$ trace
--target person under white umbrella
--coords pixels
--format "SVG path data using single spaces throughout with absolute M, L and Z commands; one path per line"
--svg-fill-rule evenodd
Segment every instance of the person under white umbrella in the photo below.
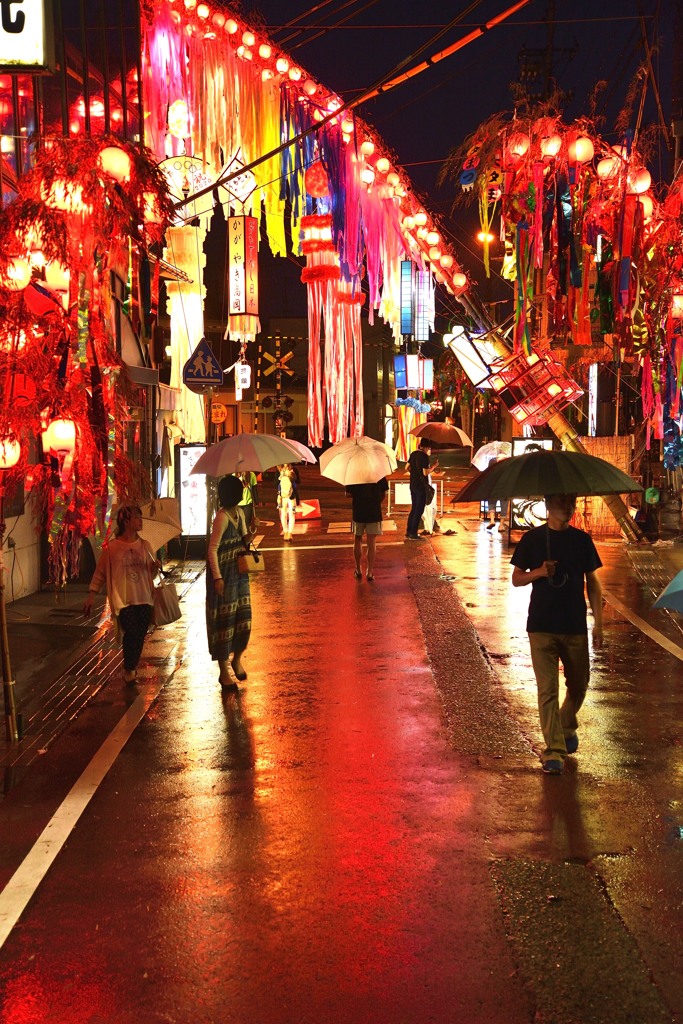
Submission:
M 397 467 L 396 457 L 390 446 L 365 436 L 357 438 L 349 438 L 332 446 L 320 456 L 321 475 L 333 480 L 345 486 L 364 483 L 375 483 L 394 472 Z

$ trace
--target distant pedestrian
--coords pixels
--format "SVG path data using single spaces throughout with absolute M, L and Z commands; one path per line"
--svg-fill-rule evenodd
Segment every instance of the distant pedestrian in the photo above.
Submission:
M 161 567 L 149 543 L 138 535 L 142 525 L 142 514 L 139 505 L 126 505 L 118 509 L 115 536 L 105 544 L 93 576 L 83 610 L 85 617 L 91 614 L 94 595 L 105 585 L 110 609 L 121 633 L 124 661 L 124 681 L 129 684 L 136 682 L 137 670 L 153 609 L 153 580 Z
M 512 586 L 532 585 L 527 624 L 532 662 L 537 684 L 539 716 L 545 743 L 542 759 L 544 773 L 561 775 L 565 757 L 576 752 L 579 744 L 577 714 L 583 703 L 589 682 L 590 667 L 584 582 L 594 619 L 592 637 L 594 649 L 601 647 L 603 640 L 601 586 L 596 572 L 602 564 L 591 537 L 583 531 L 568 525 L 576 507 L 576 495 L 546 495 L 547 523 L 524 534 L 511 560 L 513 567 Z M 563 703 L 559 705 L 559 664 L 561 660 L 565 676 L 566 693 Z
M 418 531 L 426 503 L 426 487 L 430 470 L 431 441 L 422 437 L 419 447 L 411 453 L 408 462 L 410 477 L 411 509 L 408 518 L 406 533 L 406 540 L 421 540 Z
M 428 536 L 440 531 L 440 527 L 437 521 L 438 504 L 437 497 L 438 492 L 434 481 L 437 478 L 442 478 L 445 474 L 443 470 L 440 470 L 438 460 L 432 464 L 428 477 L 426 479 L 429 486 L 434 492 L 430 501 L 426 501 L 422 518 L 424 528 L 421 534 Z
M 243 494 L 239 506 L 243 512 L 247 528 L 251 533 L 255 533 L 258 525 L 258 516 L 256 511 L 258 504 L 258 484 L 256 474 L 250 471 L 237 474 L 243 485 Z
M 238 556 L 244 552 L 248 534 L 243 513 L 239 506 L 243 491 L 243 482 L 235 476 L 225 476 L 218 483 L 219 509 L 214 520 L 208 545 L 207 562 L 206 624 L 209 653 L 219 666 L 219 682 L 223 688 L 235 687 L 229 676 L 230 666 L 237 680 L 242 681 L 248 677 L 242 663 L 242 656 L 248 644 L 251 630 L 251 601 L 249 575 L 238 570 Z
M 292 541 L 293 533 L 295 519 L 294 474 L 291 465 L 286 464 L 278 467 L 279 471 L 277 491 L 277 503 L 284 541 Z
M 362 537 L 366 535 L 367 559 L 366 579 L 371 583 L 374 579 L 374 570 L 377 536 L 382 534 L 382 504 L 388 489 L 388 481 L 383 477 L 379 482 L 348 485 L 346 489 L 352 500 L 352 531 L 354 535 L 354 544 L 353 549 L 355 564 L 354 576 L 357 580 L 362 578 L 361 562 L 362 556 Z

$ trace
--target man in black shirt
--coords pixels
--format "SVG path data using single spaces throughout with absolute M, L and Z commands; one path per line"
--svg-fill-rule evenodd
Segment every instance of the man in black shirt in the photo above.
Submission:
M 374 567 L 377 536 L 382 533 L 382 503 L 388 490 L 388 481 L 383 477 L 379 482 L 349 485 L 345 488 L 352 498 L 352 531 L 354 536 L 355 579 L 362 579 L 361 565 L 362 545 L 362 536 L 366 533 L 367 555 L 367 570 L 366 575 L 369 582 L 374 581 Z
M 423 539 L 417 534 L 426 503 L 426 486 L 430 468 L 429 457 L 431 453 L 431 443 L 428 439 L 422 438 L 419 446 L 410 456 L 408 462 L 410 473 L 411 510 L 408 517 L 406 533 L 406 539 L 413 540 Z
M 523 536 L 511 560 L 513 567 L 512 586 L 532 585 L 527 625 L 533 667 L 537 683 L 540 721 L 545 743 L 542 759 L 544 773 L 562 774 L 564 758 L 578 749 L 577 714 L 585 697 L 590 673 L 584 581 L 594 619 L 592 635 L 594 649 L 602 646 L 602 590 L 595 571 L 603 564 L 588 533 L 568 525 L 576 507 L 576 495 L 550 495 L 545 498 L 547 513 L 547 523 L 530 531 Z M 559 706 L 559 663 L 561 659 L 565 676 L 566 693 L 563 705 Z

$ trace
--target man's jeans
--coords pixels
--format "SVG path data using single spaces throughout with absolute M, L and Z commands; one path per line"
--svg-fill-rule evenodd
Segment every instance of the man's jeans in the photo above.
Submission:
M 567 753 L 564 736 L 574 733 L 577 728 L 577 714 L 585 698 L 590 674 L 590 663 L 587 634 L 558 634 L 534 632 L 528 634 L 529 638 L 532 662 L 537 684 L 540 722 L 545 742 L 543 760 L 563 760 Z M 559 704 L 559 660 L 563 665 L 566 684 L 566 694 L 561 708 Z
M 424 485 L 416 489 L 412 485 L 410 489 L 412 506 L 409 514 L 406 531 L 407 535 L 415 536 L 418 532 L 421 519 L 425 508 L 426 497 Z

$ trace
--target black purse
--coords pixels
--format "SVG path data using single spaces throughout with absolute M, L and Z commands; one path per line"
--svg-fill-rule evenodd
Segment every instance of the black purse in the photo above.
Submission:
M 430 506 L 435 497 L 436 493 L 435 487 L 427 482 L 425 484 L 425 502 L 426 506 Z

